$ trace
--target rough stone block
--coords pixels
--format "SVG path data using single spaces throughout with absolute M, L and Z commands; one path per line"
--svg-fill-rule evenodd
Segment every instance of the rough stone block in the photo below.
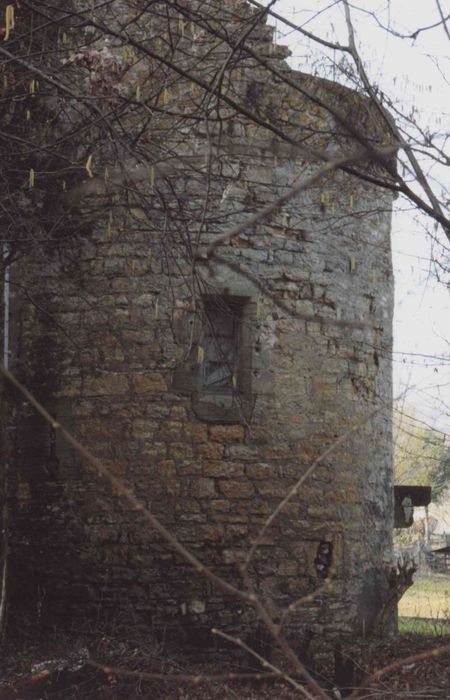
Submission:
M 168 450 L 171 458 L 178 461 L 184 461 L 193 459 L 194 455 L 193 449 L 191 445 L 184 442 L 177 443 L 169 442 Z
M 209 427 L 209 436 L 212 441 L 226 443 L 226 444 L 235 443 L 242 443 L 244 439 L 244 428 L 240 425 L 217 425 Z
M 134 393 L 138 395 L 145 394 L 157 394 L 167 392 L 167 384 L 162 374 L 158 372 L 141 372 L 132 374 L 132 385 Z
M 224 450 L 224 446 L 219 443 L 206 443 L 202 444 L 198 444 L 196 447 L 196 453 L 199 457 L 209 461 L 210 460 L 220 460 L 223 456 Z
M 247 475 L 250 479 L 254 479 L 258 480 L 263 479 L 268 479 L 276 475 L 276 468 L 273 464 L 267 463 L 258 463 L 256 464 L 248 464 L 245 469 Z
M 116 373 L 104 373 L 100 375 L 88 377 L 84 380 L 83 386 L 84 396 L 114 396 L 127 394 L 129 390 L 129 382 L 128 375 Z
M 194 443 L 202 443 L 207 442 L 208 438 L 208 433 L 207 426 L 202 423 L 185 423 L 184 428 L 185 433 L 187 438 L 191 440 Z
M 132 433 L 134 437 L 141 438 L 149 438 L 153 437 L 158 426 L 154 421 L 145 419 L 136 419 L 133 423 Z
M 238 499 L 247 498 L 254 494 L 254 487 L 249 481 L 231 479 L 226 481 L 219 481 L 219 492 L 228 498 Z
M 255 485 L 259 494 L 263 496 L 282 498 L 286 496 L 289 490 L 289 486 L 279 482 L 279 481 L 274 479 L 269 481 L 261 480 L 257 481 Z
M 258 458 L 259 454 L 258 448 L 249 445 L 245 445 L 232 445 L 227 447 L 226 452 L 229 457 L 237 461 L 249 461 L 254 460 Z
M 210 478 L 199 478 L 194 481 L 191 489 L 192 495 L 201 498 L 210 498 L 216 496 L 216 488 L 215 481 Z

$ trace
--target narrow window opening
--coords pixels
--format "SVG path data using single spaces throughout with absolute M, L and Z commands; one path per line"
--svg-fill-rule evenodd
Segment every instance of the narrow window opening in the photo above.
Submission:
M 201 380 L 201 391 L 209 393 L 231 394 L 239 389 L 240 377 L 240 365 L 243 305 L 236 298 L 215 297 L 206 299 L 204 303 L 205 317 L 203 345 L 204 356 L 202 365 Z
M 314 562 L 315 569 L 317 577 L 322 579 L 326 579 L 329 574 L 333 559 L 333 547 L 331 542 L 321 541 L 318 546 L 316 556 Z

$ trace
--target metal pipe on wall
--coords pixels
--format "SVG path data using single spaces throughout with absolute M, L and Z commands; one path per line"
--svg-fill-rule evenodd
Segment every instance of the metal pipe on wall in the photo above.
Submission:
M 3 494 L 1 532 L 1 564 L 2 568 L 0 586 L 0 634 L 4 631 L 6 614 L 7 590 L 8 552 L 8 516 L 7 499 L 6 495 L 7 491 L 7 481 L 8 465 L 5 459 L 3 478 Z M 3 242 L 3 261 L 5 264 L 3 276 L 3 362 L 4 368 L 8 369 L 9 363 L 9 338 L 10 290 L 10 273 L 8 261 L 9 249 L 8 243 Z

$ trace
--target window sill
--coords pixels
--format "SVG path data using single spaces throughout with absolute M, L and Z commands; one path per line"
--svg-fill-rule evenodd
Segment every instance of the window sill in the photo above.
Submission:
M 192 405 L 194 413 L 199 420 L 210 423 L 238 424 L 249 420 L 253 409 L 254 401 L 251 396 L 236 394 L 232 395 L 208 393 L 199 393 L 192 396 Z

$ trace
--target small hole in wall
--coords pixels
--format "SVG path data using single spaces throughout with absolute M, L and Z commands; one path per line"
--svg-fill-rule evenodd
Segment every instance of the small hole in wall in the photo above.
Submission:
M 328 577 L 330 569 L 332 564 L 333 554 L 333 547 L 331 542 L 325 541 L 321 541 L 318 546 L 316 556 L 314 562 L 315 571 L 318 578 L 326 579 Z

